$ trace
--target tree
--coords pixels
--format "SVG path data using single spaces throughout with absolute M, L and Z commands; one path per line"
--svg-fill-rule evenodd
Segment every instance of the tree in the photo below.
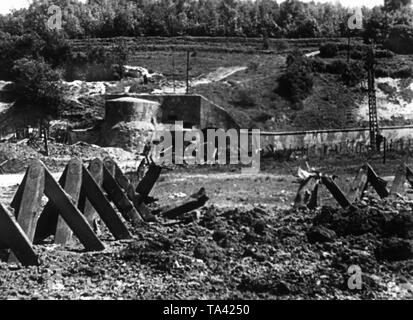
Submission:
M 113 24 L 114 28 L 114 33 L 117 35 L 127 36 L 131 36 L 134 35 L 134 19 L 132 11 L 127 8 L 123 8 L 119 10 L 118 10 L 114 18 Z
M 70 58 L 72 51 L 71 47 L 68 41 L 63 34 L 55 31 L 49 31 L 45 36 L 44 40 L 45 44 L 41 51 L 41 55 L 45 60 L 47 62 L 54 68 L 63 66 L 66 61 Z
M 317 21 L 313 19 L 308 18 L 302 21 L 301 20 L 297 21 L 295 29 L 293 33 L 293 35 L 299 38 L 313 38 L 318 36 L 320 32 Z
M 288 0 L 278 3 L 274 0 L 116 0 L 90 0 L 85 3 L 75 0 L 53 0 L 52 3 L 62 8 L 63 15 L 62 26 L 65 34 L 70 38 L 133 36 L 168 36 L 185 35 L 208 36 L 237 36 L 260 37 L 266 33 L 271 37 L 334 37 L 347 35 L 347 9 L 338 3 L 303 2 L 299 0 Z M 35 1 L 28 9 L 22 9 L 5 16 L 0 16 L 0 31 L 20 36 L 33 31 L 41 36 L 48 32 L 46 22 L 49 18 L 46 1 Z M 372 33 L 379 23 L 400 24 L 412 25 L 413 13 L 409 5 L 412 0 L 385 0 L 385 6 L 375 9 L 363 8 L 363 15 L 368 18 L 375 15 L 376 20 L 372 20 L 367 33 Z M 381 21 L 374 10 L 379 10 L 387 20 Z M 379 38 L 383 35 L 370 35 Z
M 287 70 L 284 74 L 280 76 L 279 80 L 278 93 L 283 96 L 291 100 L 292 102 L 297 104 L 307 97 L 312 91 L 313 85 L 313 79 L 311 67 L 311 63 L 305 58 L 303 58 L 298 52 L 292 54 L 287 57 Z
M 235 30 L 237 29 L 238 16 L 237 7 L 237 1 L 233 0 L 221 0 L 218 6 L 217 10 L 220 15 L 220 23 L 223 27 L 224 35 L 226 36 L 230 36 L 235 34 Z
M 53 114 L 57 112 L 57 108 L 63 99 L 63 93 L 59 83 L 61 77 L 60 73 L 52 69 L 51 66 L 42 60 L 36 60 L 25 58 L 16 61 L 12 70 L 17 92 L 19 91 L 21 99 L 42 108 L 45 112 Z
M 401 9 L 403 8 L 401 7 L 405 7 L 411 4 L 411 0 L 384 0 L 384 9 L 389 12 Z
M 365 27 L 363 33 L 363 38 L 365 43 L 376 42 L 374 43 L 382 42 L 385 38 L 388 32 L 390 22 L 387 14 L 377 7 L 373 9 L 372 14 L 365 23 Z

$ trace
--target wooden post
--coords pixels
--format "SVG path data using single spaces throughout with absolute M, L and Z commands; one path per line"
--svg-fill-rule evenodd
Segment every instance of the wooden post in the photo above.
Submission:
M 348 33 L 348 38 L 347 53 L 347 63 L 351 62 L 350 61 L 350 56 L 351 44 L 350 46 L 351 40 L 351 32 L 349 28 Z
M 173 87 L 173 91 L 174 95 L 176 93 L 175 78 L 175 59 L 174 50 L 172 47 L 172 71 Z
M 189 67 L 190 53 L 188 49 L 187 51 L 187 57 L 186 74 L 186 94 L 189 94 Z
M 48 138 L 48 130 L 44 125 L 43 127 L 44 140 L 45 154 L 47 156 L 49 156 Z

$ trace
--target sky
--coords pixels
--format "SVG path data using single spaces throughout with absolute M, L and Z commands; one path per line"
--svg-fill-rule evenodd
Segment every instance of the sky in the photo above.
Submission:
M 0 0 L 0 13 L 3 14 L 10 12 L 10 10 L 14 9 L 18 9 L 23 7 L 27 7 L 31 1 L 29 0 Z M 384 2 L 384 0 L 360 0 L 356 1 L 352 0 L 336 0 L 339 2 L 344 5 L 342 6 L 354 7 L 355 5 L 359 6 L 363 6 L 372 7 L 376 5 L 382 5 Z M 326 0 L 315 0 L 315 2 L 335 2 L 337 1 Z M 300 0 L 305 2 L 309 2 L 312 0 Z M 277 1 L 280 2 L 282 1 Z

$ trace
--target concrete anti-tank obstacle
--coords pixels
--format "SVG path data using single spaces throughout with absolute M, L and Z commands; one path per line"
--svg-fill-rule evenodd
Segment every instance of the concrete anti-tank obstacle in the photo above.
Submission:
M 79 159 L 72 159 L 67 166 L 59 182 L 71 198 L 73 205 L 81 210 L 89 226 L 93 228 L 94 219 L 98 217 L 102 220 L 116 239 L 127 239 L 132 237 L 126 227 L 113 208 L 104 194 L 101 188 L 95 180 L 91 173 L 85 168 Z M 37 227 L 35 240 L 39 241 L 51 234 L 55 234 L 55 243 L 66 245 L 70 241 L 72 232 L 60 218 L 55 218 L 61 212 L 52 201 L 49 201 L 42 213 Z M 94 169 L 98 166 L 103 173 L 103 168 L 102 160 L 94 160 Z M 95 176 L 98 172 L 94 170 Z

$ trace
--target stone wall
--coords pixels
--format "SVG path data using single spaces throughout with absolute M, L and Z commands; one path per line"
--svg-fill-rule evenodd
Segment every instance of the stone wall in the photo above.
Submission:
M 280 150 L 285 149 L 297 149 L 323 145 L 330 146 L 336 145 L 342 143 L 364 144 L 365 145 L 369 144 L 369 128 L 353 128 L 355 129 L 335 130 L 322 130 L 312 131 L 290 132 L 261 132 L 261 146 L 264 147 L 271 145 L 276 149 Z M 413 126 L 405 126 L 403 127 L 385 127 L 381 128 L 381 134 L 386 138 L 388 142 L 396 141 L 402 139 L 408 140 L 413 138 Z

